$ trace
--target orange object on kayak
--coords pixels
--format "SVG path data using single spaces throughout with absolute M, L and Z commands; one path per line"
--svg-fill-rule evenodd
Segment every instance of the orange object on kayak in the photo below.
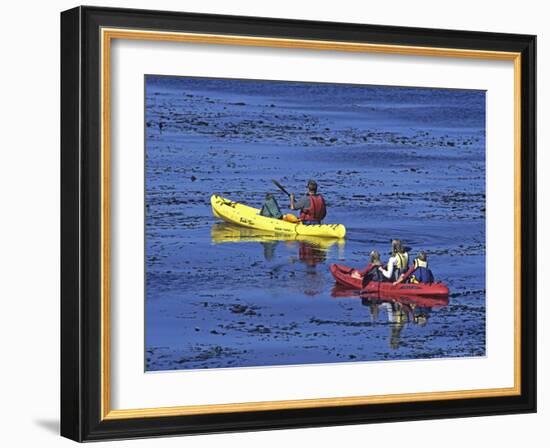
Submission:
M 292 214 L 284 214 L 282 218 L 284 221 L 292 223 L 299 223 L 300 221 L 300 219 L 296 216 Z
M 405 295 L 442 296 L 450 294 L 447 286 L 441 282 L 431 283 L 402 283 L 395 285 L 391 282 L 384 282 L 370 281 L 364 289 L 362 286 L 362 277 L 356 269 L 342 265 L 336 264 L 330 265 L 330 271 L 337 283 L 352 289 L 361 290 L 368 293 L 386 293 L 393 294 L 397 293 Z

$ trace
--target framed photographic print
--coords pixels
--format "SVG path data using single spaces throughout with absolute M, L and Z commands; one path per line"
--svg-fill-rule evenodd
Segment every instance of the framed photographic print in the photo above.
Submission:
M 61 14 L 62 325 L 61 434 L 77 441 L 532 412 L 536 411 L 536 343 L 535 36 L 86 7 L 78 7 Z

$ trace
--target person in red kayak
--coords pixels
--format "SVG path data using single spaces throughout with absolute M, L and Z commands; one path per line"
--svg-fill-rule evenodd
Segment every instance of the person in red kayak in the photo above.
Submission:
M 316 182 L 313 180 L 309 180 L 307 186 L 307 190 L 306 194 L 296 201 L 295 195 L 292 193 L 290 196 L 290 206 L 291 210 L 300 210 L 300 219 L 303 224 L 308 225 L 312 225 L 321 224 L 322 220 L 326 217 L 326 205 L 323 196 L 317 192 L 318 187 Z
M 401 275 L 407 271 L 409 267 L 409 255 L 407 251 L 400 240 L 394 239 L 396 240 L 392 240 L 392 249 L 391 256 L 387 264 L 386 270 L 382 267 L 379 268 L 380 272 L 384 275 L 385 278 L 391 281 L 397 281 Z
M 434 283 L 434 277 L 432 272 L 428 266 L 427 255 L 425 251 L 421 250 L 418 254 L 411 267 L 407 271 L 400 275 L 398 279 L 392 284 L 397 285 L 407 280 L 411 283 Z
M 362 278 L 362 287 L 365 288 L 370 281 L 385 281 L 383 276 L 379 269 L 382 265 L 379 252 L 373 250 L 370 254 L 370 261 L 367 265 L 363 270 L 355 270 L 351 275 L 352 277 L 357 278 Z

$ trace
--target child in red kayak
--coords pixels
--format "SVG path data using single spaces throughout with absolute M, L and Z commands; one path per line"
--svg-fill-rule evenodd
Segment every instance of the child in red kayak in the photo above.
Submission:
M 355 270 L 351 275 L 355 278 L 362 278 L 362 285 L 363 289 L 370 281 L 385 281 L 379 269 L 382 265 L 379 252 L 373 250 L 370 254 L 370 261 L 368 265 L 362 270 Z
M 396 285 L 403 282 L 403 281 L 407 280 L 411 283 L 434 283 L 434 277 L 432 272 L 428 266 L 427 255 L 425 251 L 421 250 L 414 261 L 413 266 L 404 273 L 400 275 L 398 279 L 392 284 Z

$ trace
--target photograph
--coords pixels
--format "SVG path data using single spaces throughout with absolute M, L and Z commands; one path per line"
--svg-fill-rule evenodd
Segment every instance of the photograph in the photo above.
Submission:
M 478 357 L 486 357 L 486 91 L 479 90 L 256 79 L 238 79 L 144 74 L 145 180 L 145 372 Z

